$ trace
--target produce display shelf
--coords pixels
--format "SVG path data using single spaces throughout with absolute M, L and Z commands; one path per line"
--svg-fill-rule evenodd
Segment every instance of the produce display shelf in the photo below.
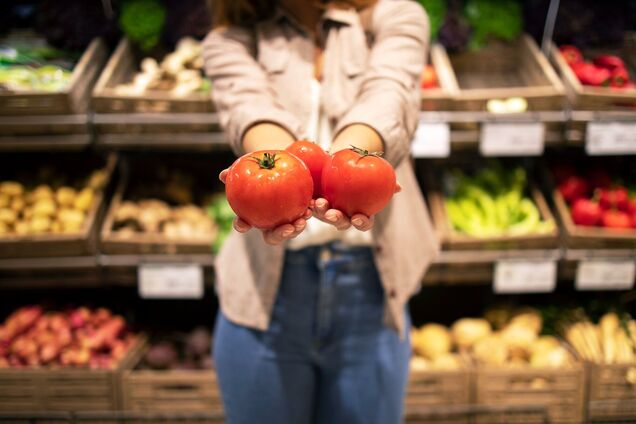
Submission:
M 25 116 L 0 116 L 0 151 L 16 152 L 14 151 L 61 150 L 66 151 L 81 150 L 87 147 L 92 141 L 91 132 L 91 115 L 85 114 L 53 115 Z

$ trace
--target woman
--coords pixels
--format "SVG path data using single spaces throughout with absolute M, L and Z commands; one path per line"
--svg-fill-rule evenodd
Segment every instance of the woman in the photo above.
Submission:
M 379 151 L 394 166 L 402 188 L 386 209 L 373 218 L 361 215 L 349 216 L 330 208 L 325 198 L 316 200 L 305 218 L 269 231 L 251 230 L 248 224 L 238 219 L 217 260 L 217 289 L 221 305 L 215 331 L 215 360 L 228 423 L 368 423 L 388 424 L 400 422 L 410 354 L 407 299 L 418 290 L 424 271 L 437 251 L 425 206 L 408 157 L 410 141 L 417 123 L 419 100 L 418 80 L 426 58 L 428 28 L 426 15 L 417 3 L 407 0 L 353 0 L 325 3 L 296 0 L 215 0 L 216 26 L 204 42 L 204 58 L 220 120 L 236 154 L 265 149 L 284 149 L 301 137 L 315 140 L 332 153 L 353 145 L 369 151 Z

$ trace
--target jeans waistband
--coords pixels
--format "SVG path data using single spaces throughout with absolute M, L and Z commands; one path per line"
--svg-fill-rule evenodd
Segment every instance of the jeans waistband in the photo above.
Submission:
M 320 258 L 326 257 L 339 258 L 345 258 L 352 260 L 373 259 L 373 249 L 369 246 L 354 246 L 346 245 L 339 241 L 335 241 L 322 245 L 310 246 L 296 250 L 286 250 L 286 259 L 296 262 L 307 261 L 315 261 Z

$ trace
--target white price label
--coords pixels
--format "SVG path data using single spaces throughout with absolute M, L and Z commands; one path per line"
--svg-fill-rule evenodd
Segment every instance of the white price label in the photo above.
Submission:
M 451 151 L 450 144 L 450 126 L 446 123 L 432 123 L 420 122 L 416 131 L 414 139 L 411 145 L 411 152 L 414 158 L 441 158 L 448 157 Z
M 557 273 L 557 263 L 553 260 L 503 260 L 496 263 L 495 267 L 493 288 L 495 293 L 538 293 L 551 292 L 555 289 Z
M 627 154 L 636 154 L 636 123 L 630 122 L 613 122 L 607 123 L 591 122 L 587 124 L 586 145 L 586 151 L 588 155 L 604 155 Z
M 140 297 L 146 299 L 159 299 L 163 298 L 186 299 L 199 299 L 203 297 L 204 291 L 204 280 L 202 266 L 195 264 L 140 264 L 138 270 L 138 288 Z
M 544 150 L 545 128 L 542 123 L 485 123 L 481 125 L 480 142 L 480 151 L 483 156 L 537 156 L 542 155 Z
M 579 290 L 628 290 L 634 287 L 634 283 L 636 278 L 636 263 L 632 260 L 586 260 L 578 263 L 575 281 L 576 288 Z

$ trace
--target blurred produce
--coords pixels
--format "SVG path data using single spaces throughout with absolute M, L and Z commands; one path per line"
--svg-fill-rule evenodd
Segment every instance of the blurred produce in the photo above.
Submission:
M 577 47 L 570 45 L 564 45 L 559 48 L 563 57 L 581 83 L 585 85 L 601 87 L 609 87 L 621 89 L 636 89 L 636 85 L 630 79 L 630 75 L 622 58 L 614 55 L 604 55 L 596 56 L 592 62 L 586 61 L 581 52 Z
M 427 14 L 429 19 L 430 35 L 430 40 L 435 40 L 437 37 L 440 28 L 444 22 L 447 8 L 445 0 L 418 0 L 425 10 Z
M 421 89 L 439 88 L 439 84 L 436 72 L 433 66 L 429 64 L 427 64 L 424 69 L 421 76 Z
M 50 47 L 43 39 L 35 37 L 29 33 L 16 33 L 0 41 L 0 93 L 4 91 L 17 92 L 38 91 L 43 92 L 56 92 L 64 90 L 70 82 L 71 74 L 74 64 L 74 55 Z
M 233 222 L 236 216 L 234 212 L 231 208 L 227 200 L 225 193 L 219 193 L 213 197 L 211 204 L 207 208 L 208 215 L 214 219 L 219 228 L 217 236 L 214 241 L 213 246 L 213 252 L 218 253 L 226 238 L 231 232 L 233 228 Z
M 418 329 L 414 327 L 411 331 L 411 343 L 414 351 L 414 355 L 410 363 L 411 370 L 415 371 L 438 370 L 455 370 L 462 367 L 462 361 L 459 354 L 453 351 L 453 346 L 450 332 L 445 326 L 438 324 L 431 323 L 425 325 Z
M 141 47 L 142 50 L 147 51 L 156 46 L 159 42 L 166 18 L 166 11 L 160 0 L 123 0 L 121 7 L 121 12 L 119 18 L 119 24 L 121 29 L 126 36 Z
M 576 168 L 564 163 L 557 163 L 552 166 L 552 172 L 560 194 L 569 206 L 572 220 L 576 225 L 585 226 L 599 226 L 612 229 L 623 230 L 636 227 L 636 191 L 630 190 L 620 182 L 624 176 L 619 179 L 613 179 L 608 172 L 601 168 L 586 168 L 580 174 Z
M 519 97 L 511 97 L 506 99 L 492 99 L 488 100 L 486 107 L 488 112 L 501 114 L 504 113 L 521 113 L 526 112 L 528 108 L 528 104 L 525 98 Z
M 500 162 L 492 162 L 487 166 L 470 176 L 457 168 L 445 174 L 445 190 L 448 195 L 445 202 L 447 214 L 451 224 L 456 231 L 475 237 L 519 236 L 529 234 L 541 234 L 553 231 L 555 227 L 554 222 L 542 220 L 540 213 L 532 199 L 526 195 L 527 189 L 527 178 L 526 171 L 521 166 L 505 170 Z
M 48 366 L 55 367 L 87 367 L 93 369 L 114 369 L 137 339 L 137 336 L 129 331 L 124 319 L 105 308 L 91 309 L 84 307 L 62 311 L 45 311 L 39 306 L 27 306 L 17 310 L 8 317 L 0 327 L 0 368 L 14 368 Z
M 100 37 L 111 43 L 118 37 L 118 31 L 116 20 L 112 17 L 106 16 L 102 2 L 79 0 L 42 0 L 37 6 L 35 30 L 40 34 L 44 36 L 48 42 L 57 47 L 78 51 L 84 50 L 95 38 Z
M 39 183 L 26 185 L 16 181 L 0 181 L 0 237 L 13 236 L 20 236 L 49 233 L 56 234 L 76 233 L 81 231 L 88 212 L 93 204 L 95 195 L 103 189 L 107 176 L 105 170 L 96 170 L 85 180 L 77 184 L 71 185 L 65 184 L 64 178 L 49 169 L 41 169 L 36 179 Z
M 217 228 L 215 224 L 208 216 L 202 208 L 193 204 L 187 204 L 179 206 L 171 206 L 162 200 L 154 199 L 145 199 L 137 201 L 123 201 L 115 211 L 114 230 L 120 237 L 131 236 L 138 233 L 162 234 L 168 239 L 190 239 L 203 238 L 212 240 L 216 236 Z
M 142 367 L 158 370 L 181 369 L 208 369 L 213 368 L 213 364 L 211 360 L 212 350 L 212 342 L 211 331 L 204 327 L 197 327 L 187 334 L 173 334 L 165 337 L 152 344 L 145 355 Z
M 600 364 L 627 364 L 636 363 L 636 320 L 627 315 L 620 316 L 614 312 L 605 313 L 595 326 L 581 311 L 577 311 L 572 318 L 566 319 L 562 324 L 562 331 L 566 339 L 584 360 Z M 633 379 L 632 384 L 636 384 L 636 378 Z
M 201 43 L 193 38 L 187 37 L 182 39 L 177 43 L 175 51 L 166 55 L 159 64 L 154 58 L 147 57 L 142 60 L 140 65 L 141 71 L 135 75 L 132 81 L 115 87 L 115 91 L 118 95 L 131 96 L 140 96 L 149 91 L 166 91 L 177 97 L 184 97 L 194 92 L 204 92 L 209 90 L 211 84 L 202 74 L 203 60 L 201 56 Z
M 469 44 L 470 49 L 478 49 L 484 46 L 490 37 L 506 41 L 512 41 L 521 35 L 523 27 L 523 17 L 522 13 L 521 2 L 514 0 L 467 0 L 465 4 L 465 15 L 468 22 L 472 27 L 473 31 Z

